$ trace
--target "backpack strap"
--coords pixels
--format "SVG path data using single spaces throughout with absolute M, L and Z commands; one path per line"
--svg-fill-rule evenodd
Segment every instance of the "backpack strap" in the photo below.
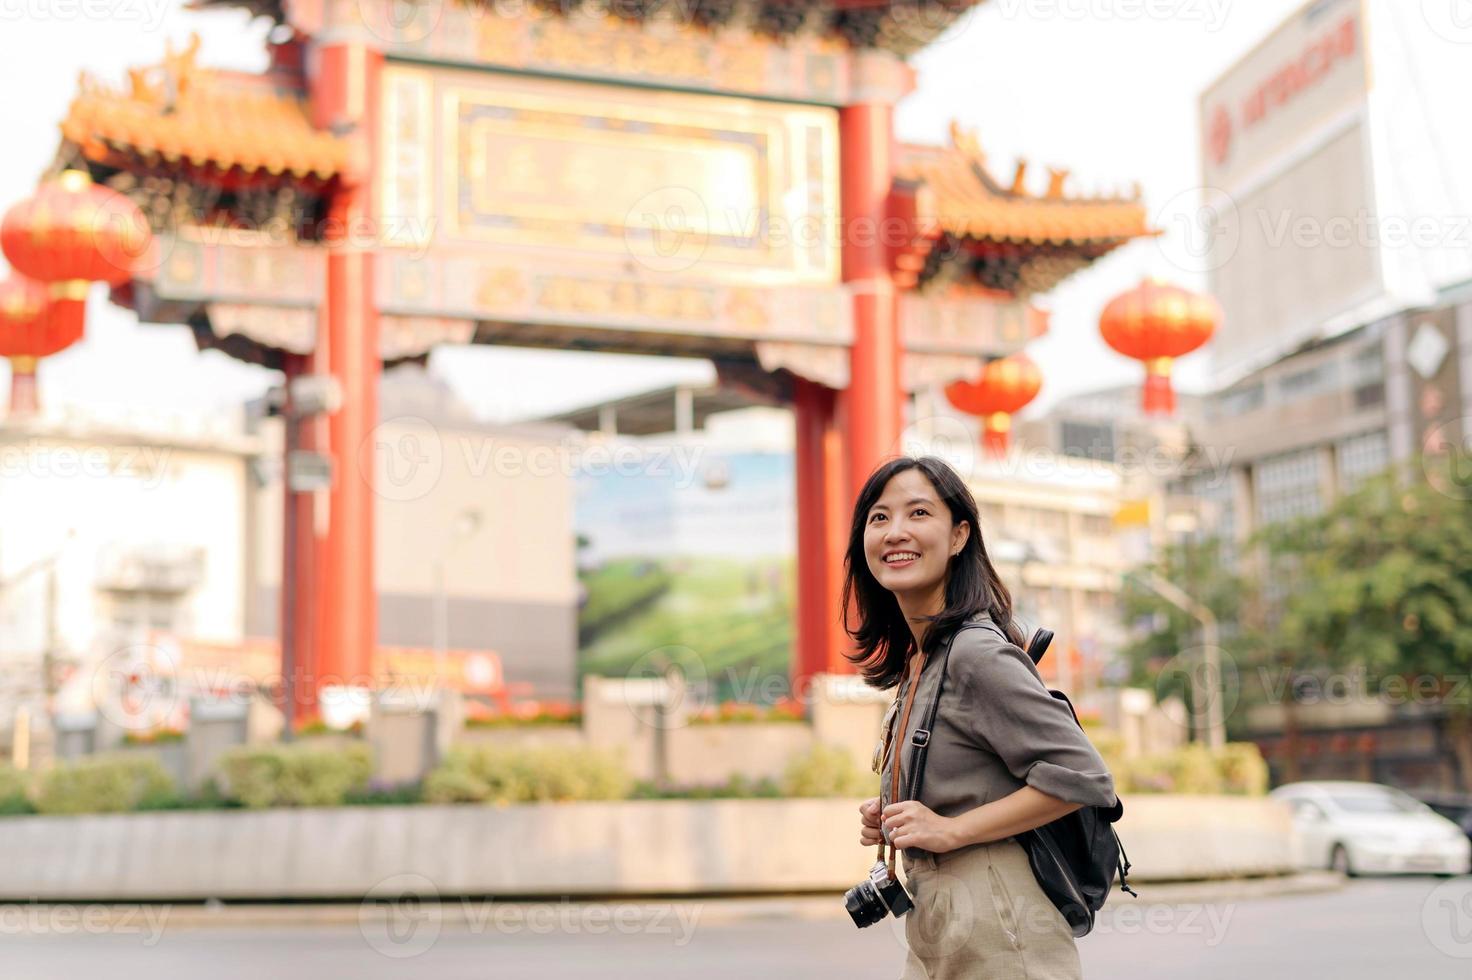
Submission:
M 1138 893 L 1126 883 L 1131 864 L 1115 828 L 1109 827 L 1119 853 L 1116 864 L 1120 889 L 1134 897 L 1138 897 Z M 1051 631 L 1041 630 L 1026 651 L 1036 665 L 1053 636 Z M 1115 803 L 1110 807 L 1096 806 L 1105 822 L 1112 825 L 1123 816 L 1123 803 L 1116 793 Z M 1071 701 L 1063 692 L 1049 689 L 1051 695 L 1065 704 L 1082 731 L 1083 726 Z M 1006 636 L 994 622 L 988 621 L 982 625 L 1007 640 Z M 1039 647 L 1035 654 L 1034 647 Z
M 980 624 L 964 623 L 953 632 L 947 642 L 941 665 L 941 672 L 935 696 L 929 704 L 923 724 L 912 734 L 911 743 L 913 747 L 912 768 L 906 798 L 910 800 L 918 800 L 923 780 L 926 756 L 944 688 L 950 651 L 956 636 L 964 630 L 978 628 Z
M 1119 884 L 1121 889 L 1134 897 L 1138 897 L 1138 893 L 1133 890 L 1127 883 L 1127 877 L 1131 864 L 1128 860 L 1122 842 L 1119 838 L 1116 830 L 1111 826 L 1110 831 L 1120 852 L 1121 857 L 1117 866 L 1120 875 Z

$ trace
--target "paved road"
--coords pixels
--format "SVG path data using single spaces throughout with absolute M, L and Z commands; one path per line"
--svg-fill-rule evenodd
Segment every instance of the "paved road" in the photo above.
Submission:
M 199 927 L 140 915 L 113 922 L 111 933 L 53 911 L 25 922 L 26 909 L 0 906 L 0 956 L 5 976 L 38 980 L 85 978 L 89 980 L 319 980 L 421 977 L 445 980 L 536 977 L 540 980 L 607 980 L 611 977 L 779 980 L 842 977 L 892 980 L 903 958 L 902 930 L 889 924 L 858 931 L 845 919 L 731 919 L 645 915 L 640 921 L 567 912 L 549 904 L 540 918 L 511 919 L 488 907 L 462 921 L 437 923 L 429 913 L 399 923 L 393 935 L 379 919 L 365 928 L 349 925 Z M 1152 905 L 1126 897 L 1080 945 L 1087 978 L 1140 980 L 1320 980 L 1383 980 L 1388 977 L 1463 980 L 1472 975 L 1472 877 L 1359 880 L 1336 892 L 1208 904 Z

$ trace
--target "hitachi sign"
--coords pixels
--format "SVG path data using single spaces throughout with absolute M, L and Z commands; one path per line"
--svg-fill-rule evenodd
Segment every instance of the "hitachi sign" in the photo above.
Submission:
M 1242 118 L 1244 125 L 1250 127 L 1261 121 L 1268 112 L 1284 105 L 1303 91 L 1317 83 L 1341 60 L 1352 58 L 1357 49 L 1358 35 L 1356 18 L 1352 16 L 1347 18 L 1335 29 L 1307 47 L 1300 56 L 1282 67 L 1248 97 L 1242 107 Z
M 1208 114 L 1206 126 L 1207 142 L 1211 161 L 1219 166 L 1225 163 L 1239 134 L 1250 131 L 1274 113 L 1320 83 L 1341 63 L 1354 60 L 1360 46 L 1360 33 L 1357 14 L 1353 13 L 1309 43 L 1295 56 L 1283 63 L 1264 80 L 1252 86 L 1239 101 L 1240 131 L 1230 109 L 1230 97 Z

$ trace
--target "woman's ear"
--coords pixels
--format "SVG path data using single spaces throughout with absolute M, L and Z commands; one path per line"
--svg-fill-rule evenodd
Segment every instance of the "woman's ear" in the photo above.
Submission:
M 970 529 L 969 521 L 961 521 L 953 528 L 952 535 L 952 540 L 950 551 L 952 557 L 956 557 L 963 549 L 969 537 Z

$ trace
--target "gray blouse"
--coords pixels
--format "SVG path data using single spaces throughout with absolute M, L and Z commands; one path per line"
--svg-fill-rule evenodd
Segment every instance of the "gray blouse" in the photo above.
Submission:
M 959 630 L 953 640 L 945 684 L 930 741 L 919 801 L 939 815 L 953 817 L 1028 786 L 1071 803 L 1110 806 L 1116 801 L 1113 779 L 1099 753 L 1076 722 L 1067 705 L 1052 696 L 1028 655 L 988 626 Z M 900 791 L 903 800 L 913 769 L 912 732 L 922 726 L 939 684 L 944 643 L 922 665 L 917 694 L 903 740 L 896 739 L 903 754 Z M 881 807 L 889 805 L 894 742 L 881 770 Z M 920 848 L 906 848 L 910 858 L 927 853 Z M 901 699 L 908 693 L 908 678 L 898 687 Z M 985 613 L 968 622 L 991 621 Z M 899 711 L 890 724 L 899 726 Z

